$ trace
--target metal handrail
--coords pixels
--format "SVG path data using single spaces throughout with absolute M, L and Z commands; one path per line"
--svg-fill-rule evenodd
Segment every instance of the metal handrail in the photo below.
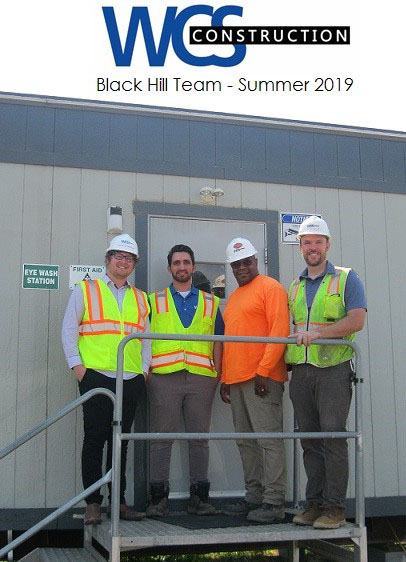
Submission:
M 0 460 L 43 431 L 60 419 L 97 394 L 101 394 L 106 396 L 112 400 L 114 409 L 114 418 L 116 419 L 117 402 L 115 394 L 110 390 L 102 388 L 96 388 L 90 390 L 24 434 L 12 443 L 0 450 Z M 0 550 L 0 558 L 14 549 L 36 533 L 65 513 L 80 501 L 84 499 L 89 495 L 100 488 L 103 484 L 113 481 L 112 476 L 113 472 L 111 468 L 103 477 L 71 499 L 45 518 L 41 520 L 18 537 Z
M 112 486 L 111 550 L 110 557 L 110 562 L 120 562 L 119 510 L 118 500 L 120 488 L 121 445 L 123 439 L 141 440 L 168 439 L 237 439 L 270 438 L 288 438 L 296 440 L 300 438 L 354 438 L 356 442 L 355 468 L 356 524 L 358 528 L 365 528 L 364 482 L 363 471 L 362 414 L 362 394 L 356 385 L 355 422 L 355 432 L 334 432 L 252 433 L 207 433 L 195 434 L 175 433 L 159 434 L 143 433 L 135 434 L 121 434 L 121 426 L 116 428 L 115 439 L 113 436 L 113 470 L 114 476 Z M 124 348 L 132 339 L 143 339 L 162 340 L 257 343 L 294 344 L 295 340 L 291 338 L 244 337 L 240 336 L 217 336 L 182 334 L 157 334 L 147 332 L 131 334 L 123 338 L 118 346 L 117 361 L 116 394 L 117 402 L 117 419 L 121 420 L 122 415 Z M 330 339 L 322 338 L 311 341 L 311 345 L 347 345 L 355 351 L 354 368 L 355 374 L 360 369 L 361 359 L 360 349 L 358 345 L 348 339 Z M 296 465 L 294 470 L 298 470 Z
M 147 332 L 131 334 L 122 339 L 118 347 L 117 360 L 116 394 L 107 389 L 100 388 L 92 389 L 33 428 L 11 444 L 0 450 L 0 460 L 10 453 L 73 410 L 96 394 L 104 394 L 112 400 L 114 406 L 113 423 L 113 435 L 112 468 L 105 476 L 64 504 L 54 512 L 39 522 L 5 547 L 0 550 L 0 557 L 8 553 L 34 534 L 62 515 L 77 503 L 108 482 L 112 482 L 111 505 L 111 539 L 110 562 L 120 562 L 119 508 L 121 451 L 122 440 L 193 439 L 208 439 L 221 440 L 279 438 L 288 439 L 313 438 L 352 438 L 356 440 L 355 472 L 356 500 L 356 526 L 365 527 L 364 485 L 363 480 L 362 409 L 362 394 L 356 386 L 355 432 L 290 432 L 244 433 L 121 433 L 122 413 L 124 348 L 133 339 L 192 341 L 294 344 L 292 338 L 282 338 L 192 335 L 174 334 L 155 334 Z M 316 339 L 311 344 L 319 345 L 346 345 L 352 348 L 355 354 L 355 372 L 360 369 L 360 350 L 358 345 L 346 339 Z

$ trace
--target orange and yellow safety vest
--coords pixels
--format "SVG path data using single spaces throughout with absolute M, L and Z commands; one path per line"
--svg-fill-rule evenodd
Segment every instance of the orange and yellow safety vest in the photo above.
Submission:
M 198 305 L 192 322 L 188 329 L 184 327 L 179 317 L 170 289 L 166 287 L 163 291 L 150 294 L 151 310 L 152 314 L 151 321 L 151 331 L 155 333 L 166 333 L 208 335 L 214 334 L 216 316 L 219 304 L 219 298 L 199 290 Z M 152 345 L 152 373 L 165 374 L 182 370 L 186 370 L 195 374 L 213 377 L 217 376 L 213 361 L 213 343 L 201 341 L 153 340 Z
M 120 341 L 127 335 L 145 331 L 149 308 L 147 296 L 144 292 L 131 286 L 126 289 L 121 312 L 113 294 L 105 282 L 100 279 L 84 281 L 80 283 L 83 292 L 85 309 L 82 321 L 79 327 L 79 336 L 78 345 L 81 358 L 85 367 L 101 371 L 117 371 L 117 352 Z M 142 373 L 141 343 L 140 339 L 133 339 L 125 346 L 124 355 L 124 372 Z

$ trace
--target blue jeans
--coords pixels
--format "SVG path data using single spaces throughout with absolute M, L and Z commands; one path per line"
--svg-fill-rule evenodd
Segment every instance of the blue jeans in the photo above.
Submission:
M 351 381 L 352 370 L 349 361 L 333 367 L 320 368 L 307 364 L 293 366 L 289 390 L 300 432 L 345 432 L 352 394 Z M 309 503 L 317 503 L 325 507 L 334 505 L 343 508 L 348 484 L 348 452 L 347 439 L 301 439 L 304 465 L 308 480 L 306 488 L 306 498 Z

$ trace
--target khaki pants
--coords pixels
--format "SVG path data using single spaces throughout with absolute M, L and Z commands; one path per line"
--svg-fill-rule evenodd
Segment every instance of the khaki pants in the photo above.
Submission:
M 150 430 L 155 433 L 180 431 L 181 418 L 183 418 L 186 432 L 197 433 L 210 431 L 212 405 L 218 381 L 216 377 L 209 377 L 190 373 L 184 370 L 168 374 L 151 374 L 147 382 L 150 411 Z M 169 482 L 170 464 L 173 441 L 151 441 L 150 450 L 150 483 Z M 209 458 L 209 440 L 189 440 L 189 467 L 191 484 L 207 481 Z
M 246 489 L 246 501 L 254 503 L 265 503 L 277 505 L 283 504 L 285 500 L 286 484 L 286 466 L 284 441 L 280 439 L 266 439 L 262 440 L 237 440 L 242 462 Z M 283 422 L 282 399 L 284 387 L 283 383 L 268 378 L 269 394 L 262 399 L 254 394 L 254 378 L 244 382 L 230 385 L 230 395 L 233 419 L 236 432 L 283 432 Z

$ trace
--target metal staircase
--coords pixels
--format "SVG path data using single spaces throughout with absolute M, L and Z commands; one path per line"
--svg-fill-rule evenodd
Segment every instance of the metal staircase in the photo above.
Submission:
M 116 395 L 105 389 L 95 389 L 82 396 L 7 447 L 0 451 L 0 460 L 14 450 L 97 393 L 106 394 L 114 403 L 113 440 L 113 467 L 109 473 L 6 546 L 0 550 L 0 560 L 17 546 L 74 506 L 103 484 L 112 481 L 112 501 L 111 520 L 104 518 L 100 525 L 86 528 L 85 546 L 81 549 L 54 548 L 50 549 L 36 549 L 21 559 L 25 562 L 100 562 L 105 559 L 91 545 L 94 540 L 108 552 L 110 562 L 119 562 L 122 552 L 163 547 L 180 547 L 202 545 L 225 546 L 238 544 L 242 550 L 245 545 L 267 545 L 277 543 L 289 544 L 289 562 L 299 562 L 300 548 L 305 545 L 320 552 L 328 552 L 331 560 L 367 562 L 367 544 L 363 484 L 363 453 L 361 427 L 362 411 L 361 392 L 356 386 L 356 431 L 340 433 L 228 433 L 175 433 L 161 434 L 139 433 L 121 433 L 123 378 L 123 350 L 128 341 L 134 338 L 203 340 L 218 341 L 248 341 L 266 343 L 292 343 L 286 338 L 250 338 L 215 336 L 184 336 L 177 334 L 130 334 L 119 345 Z M 243 439 L 262 439 L 270 437 L 287 439 L 314 438 L 351 438 L 356 440 L 355 470 L 356 490 L 356 517 L 355 524 L 348 523 L 339 529 L 327 530 L 318 530 L 311 527 L 300 527 L 290 523 L 193 530 L 159 520 L 148 519 L 137 522 L 119 521 L 119 505 L 121 440 L 204 439 L 228 440 Z M 353 546 L 352 551 L 327 542 L 336 539 L 347 539 Z M 343 345 L 343 340 L 314 340 L 315 344 Z M 360 359 L 358 347 L 352 342 L 346 341 L 355 351 L 358 368 Z

